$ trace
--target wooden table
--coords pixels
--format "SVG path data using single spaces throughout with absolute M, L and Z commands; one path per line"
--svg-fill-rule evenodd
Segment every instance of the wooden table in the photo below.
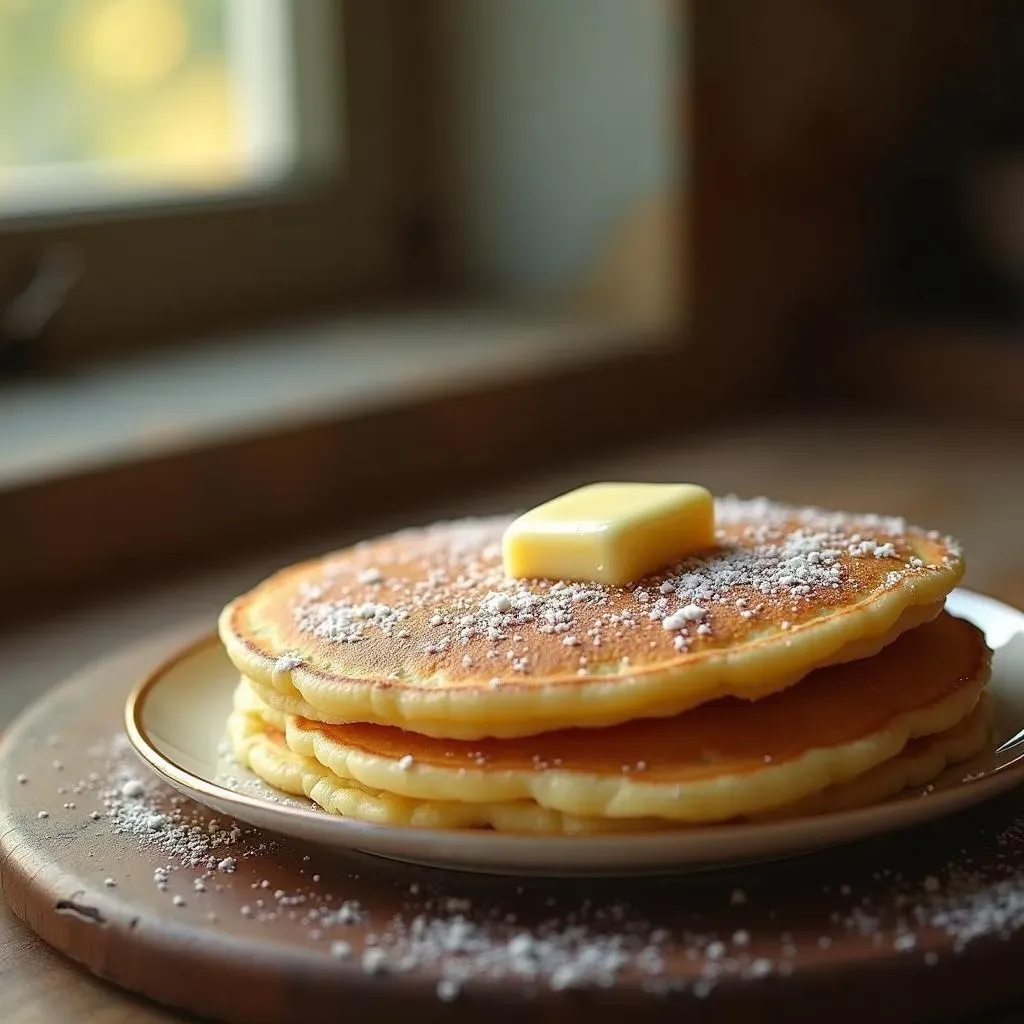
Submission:
M 481 513 L 523 505 L 582 481 L 596 478 L 685 479 L 703 482 L 721 493 L 766 494 L 779 499 L 898 513 L 958 535 L 968 551 L 968 586 L 1024 606 L 1024 547 L 1019 540 L 1020 509 L 1024 506 L 1024 439 L 1001 432 L 860 425 L 779 424 L 703 437 L 672 438 L 586 459 L 539 478 L 511 482 L 499 492 L 458 496 L 445 507 L 422 508 L 416 515 L 366 525 L 347 536 L 317 537 L 238 562 L 59 616 L 45 616 L 0 636 L 0 721 L 6 722 L 35 696 L 82 664 L 144 634 L 198 615 L 214 616 L 222 602 L 279 564 L 413 519 L 423 521 L 447 515 Z M 40 942 L 0 904 L 0 1020 L 12 1024 L 64 1020 L 95 1024 L 144 1024 L 182 1019 L 178 1015 L 143 1003 L 72 968 Z M 985 1024 L 1005 1019 L 988 1015 Z M 1020 1018 L 1011 1012 L 1005 1022 Z

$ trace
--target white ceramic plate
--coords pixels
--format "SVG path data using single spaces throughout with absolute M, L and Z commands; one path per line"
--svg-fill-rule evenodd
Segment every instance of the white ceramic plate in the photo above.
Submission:
M 156 669 L 130 696 L 126 710 L 127 731 L 138 752 L 159 775 L 194 800 L 253 825 L 300 839 L 414 863 L 476 871 L 525 874 L 618 874 L 689 871 L 796 855 L 934 819 L 977 803 L 1024 781 L 1024 613 L 988 598 L 961 589 L 949 597 L 948 609 L 982 627 L 995 653 L 992 678 L 988 688 L 995 706 L 996 731 L 992 748 L 967 763 L 952 767 L 935 781 L 930 793 L 911 792 L 869 808 L 781 822 L 684 828 L 673 832 L 590 837 L 540 837 L 483 831 L 424 830 L 371 825 L 326 814 L 308 801 L 291 798 L 271 790 L 225 753 L 224 729 L 238 675 L 213 637 L 200 638 Z

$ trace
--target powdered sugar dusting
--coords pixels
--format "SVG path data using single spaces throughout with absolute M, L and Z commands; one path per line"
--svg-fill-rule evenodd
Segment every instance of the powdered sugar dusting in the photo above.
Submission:
M 341 643 L 354 643 L 362 639 L 368 629 L 372 628 L 389 637 L 408 616 L 408 611 L 373 602 L 365 602 L 355 605 L 340 601 L 323 602 L 314 601 L 299 606 L 295 619 L 300 629 L 315 636 Z
M 297 943 L 345 968 L 384 978 L 407 973 L 432 976 L 439 1000 L 454 1001 L 465 989 L 497 982 L 553 991 L 630 983 L 657 997 L 682 991 L 698 998 L 713 998 L 717 985 L 773 978 L 777 983 L 840 944 L 855 950 L 878 949 L 933 965 L 961 955 L 980 939 L 1009 939 L 1024 930 L 1024 814 L 996 810 L 997 826 L 957 821 L 942 834 L 876 843 L 851 854 L 839 851 L 796 865 L 767 866 L 692 879 L 587 883 L 498 880 L 477 884 L 460 875 L 367 863 L 356 856 L 330 856 L 284 843 L 198 807 L 148 774 L 134 758 L 123 736 L 90 749 L 96 768 L 77 782 L 64 775 L 65 810 L 31 821 L 42 836 L 57 835 L 75 821 L 80 843 L 97 843 L 91 899 L 119 899 L 126 888 L 109 868 L 108 844 L 123 844 L 115 864 L 127 854 L 152 873 L 153 891 L 176 921 L 197 929 L 220 929 L 219 917 L 231 914 L 233 928 Z M 52 800 L 52 783 L 39 796 Z
M 96 791 L 115 834 L 122 835 L 144 848 L 154 848 L 183 866 L 215 868 L 226 859 L 224 853 L 240 846 L 244 839 L 259 836 L 256 830 L 246 828 L 232 821 L 223 823 L 207 815 L 196 805 L 179 794 L 170 792 L 152 776 L 142 771 L 127 758 L 127 739 L 115 741 L 102 782 L 94 781 L 90 786 Z M 259 854 L 270 848 L 261 839 L 250 848 L 249 855 Z
M 453 996 L 466 984 L 484 978 L 494 981 L 511 979 L 524 983 L 541 983 L 554 990 L 612 985 L 626 968 L 645 977 L 658 977 L 666 967 L 660 942 L 653 940 L 641 921 L 630 921 L 626 927 L 608 934 L 589 924 L 568 924 L 554 917 L 532 930 L 510 923 L 477 922 L 463 913 L 450 913 L 442 902 L 430 904 L 423 912 L 393 921 L 381 932 L 368 936 L 378 954 L 378 965 L 395 973 L 427 969 L 440 973 L 439 997 Z
M 322 579 L 301 582 L 292 611 L 299 631 L 329 643 L 351 645 L 371 640 L 384 644 L 399 677 L 417 655 L 450 672 L 492 677 L 484 658 L 504 659 L 510 672 L 531 675 L 548 636 L 558 643 L 544 657 L 583 675 L 623 670 L 611 648 L 617 641 L 646 639 L 652 658 L 733 639 L 738 631 L 758 630 L 760 623 L 785 620 L 791 630 L 823 604 L 850 599 L 862 586 L 896 587 L 908 577 L 938 570 L 918 555 L 904 519 L 866 514 L 856 515 L 780 505 L 762 498 L 746 501 L 730 497 L 717 500 L 718 547 L 624 587 L 565 581 L 509 579 L 503 572 L 499 539 L 508 520 L 468 520 L 442 524 L 365 543 L 322 562 Z M 957 557 L 955 544 L 947 539 L 948 559 Z M 589 661 L 568 665 L 567 660 L 581 655 Z M 461 649 L 473 644 L 471 657 Z

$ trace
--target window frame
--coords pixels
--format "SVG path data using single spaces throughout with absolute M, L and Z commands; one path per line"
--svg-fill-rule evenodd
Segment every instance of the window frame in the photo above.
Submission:
M 300 172 L 279 184 L 246 188 L 199 197 L 143 199 L 138 205 L 121 204 L 0 219 L 0 305 L 30 277 L 39 261 L 54 245 L 74 249 L 83 273 L 69 293 L 40 358 L 48 365 L 62 365 L 144 348 L 158 342 L 267 318 L 338 306 L 350 295 L 375 296 L 392 290 L 403 267 L 403 217 L 407 170 L 402 123 L 407 87 L 400 0 L 358 4 L 350 0 L 304 0 L 290 5 L 296 71 L 294 82 Z

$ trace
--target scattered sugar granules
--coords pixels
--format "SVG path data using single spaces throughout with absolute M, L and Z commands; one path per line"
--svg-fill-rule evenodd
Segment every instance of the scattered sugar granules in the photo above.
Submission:
M 792 886 L 821 911 L 816 930 L 786 931 L 788 911 L 781 901 L 777 912 L 750 909 L 762 901 L 724 880 L 665 882 L 664 897 L 651 898 L 653 919 L 612 895 L 602 898 L 597 887 L 567 888 L 548 898 L 540 917 L 520 905 L 529 886 L 508 885 L 491 899 L 479 901 L 446 890 L 446 877 L 428 885 L 408 881 L 412 869 L 394 868 L 400 901 L 358 902 L 344 872 L 328 875 L 304 866 L 298 888 L 276 888 L 273 873 L 280 849 L 256 830 L 215 818 L 154 780 L 144 779 L 141 796 L 129 785 L 139 771 L 122 740 L 111 744 L 106 771 L 71 787 L 88 818 L 90 793 L 100 803 L 106 825 L 82 835 L 111 834 L 160 862 L 153 867 L 154 886 L 171 907 L 196 906 L 195 927 L 217 925 L 201 904 L 213 888 L 239 884 L 230 877 L 244 864 L 258 865 L 261 873 L 242 882 L 249 902 L 233 904 L 248 928 L 270 927 L 277 920 L 297 921 L 343 968 L 380 976 L 422 971 L 435 979 L 437 999 L 456 1000 L 465 985 L 505 979 L 531 987 L 559 990 L 610 985 L 626 977 L 655 997 L 683 989 L 700 998 L 713 998 L 717 985 L 772 977 L 781 984 L 799 963 L 799 950 L 827 950 L 836 934 L 932 965 L 983 937 L 1009 937 L 1024 928 L 1024 851 L 1024 816 L 978 839 L 987 851 L 984 868 L 972 864 L 968 853 L 951 853 L 948 864 L 931 863 L 927 871 L 897 870 L 879 862 L 868 881 L 858 861 L 837 853 L 833 862 L 843 873 L 809 894 L 801 870 L 780 868 L 783 891 Z M 708 886 L 717 894 L 712 913 L 701 896 Z M 631 892 L 633 882 L 603 889 L 610 894 Z M 758 893 L 766 883 L 770 867 L 758 869 Z M 670 909 L 689 906 L 690 898 L 698 898 L 694 911 Z M 940 952 L 936 948 L 936 933 L 947 936 Z M 164 819 L 160 829 L 150 827 L 154 815 Z M 724 913 L 729 927 L 715 931 Z M 114 878 L 96 879 L 114 889 Z M 686 963 L 684 973 L 668 965 Z
M 467 519 L 399 533 L 398 544 L 368 541 L 351 552 L 322 562 L 322 579 L 300 583 L 292 610 L 299 630 L 333 643 L 354 644 L 372 640 L 395 646 L 396 662 L 420 652 L 441 658 L 441 664 L 464 644 L 483 639 L 492 646 L 483 656 L 507 657 L 512 672 L 531 673 L 526 653 L 545 634 L 559 638 L 563 646 L 599 654 L 608 642 L 643 630 L 649 648 L 687 652 L 691 640 L 713 643 L 721 612 L 755 626 L 758 618 L 786 609 L 788 629 L 800 624 L 799 613 L 827 592 L 861 585 L 847 567 L 850 558 L 892 561 L 884 586 L 896 585 L 905 574 L 930 571 L 904 538 L 908 528 L 903 519 L 782 506 L 764 499 L 742 500 L 730 496 L 715 501 L 720 539 L 741 538 L 742 544 L 725 543 L 712 554 L 685 559 L 652 578 L 623 588 L 581 582 L 510 579 L 504 575 L 500 540 L 508 519 Z M 412 538 L 415 568 L 410 571 L 400 540 Z M 952 557 L 958 557 L 958 547 L 945 537 Z M 466 663 L 460 651 L 452 664 Z

